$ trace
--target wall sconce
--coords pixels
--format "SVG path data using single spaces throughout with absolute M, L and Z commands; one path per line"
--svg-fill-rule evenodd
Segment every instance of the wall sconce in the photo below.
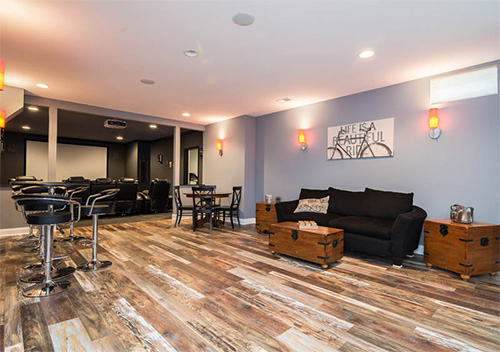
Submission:
M 430 138 L 437 140 L 441 134 L 441 130 L 439 129 L 438 108 L 432 108 L 430 109 L 429 110 L 429 134 Z
M 3 129 L 5 128 L 5 122 L 6 114 L 5 110 L 0 110 L 0 128 Z
M 222 157 L 223 155 L 223 143 L 221 139 L 218 139 L 216 143 L 216 147 L 218 151 L 220 156 Z
M 2 59 L 0 59 L 0 91 L 3 91 L 4 89 L 4 77 L 5 69 L 4 60 Z
M 162 154 L 158 154 L 157 157 L 157 161 L 161 164 L 163 164 L 163 156 Z
M 6 114 L 5 110 L 0 110 L 0 152 L 3 152 L 5 149 L 4 135 L 5 123 Z
M 302 130 L 299 130 L 299 142 L 301 145 L 301 150 L 304 151 L 306 150 L 308 146 L 306 142 L 305 133 L 304 135 L 304 130 L 300 129 Z

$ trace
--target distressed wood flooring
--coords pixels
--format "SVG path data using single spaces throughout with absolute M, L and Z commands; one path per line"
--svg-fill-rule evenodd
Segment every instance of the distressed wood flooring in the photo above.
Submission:
M 100 226 L 99 257 L 114 262 L 110 269 L 95 273 L 75 272 L 70 289 L 62 294 L 42 299 L 26 299 L 21 296 L 17 276 L 22 265 L 30 260 L 30 256 L 20 250 L 14 237 L 0 239 L 0 351 L 318 351 L 500 351 L 499 278 L 486 275 L 474 277 L 468 282 L 461 281 L 457 274 L 437 269 L 427 269 L 420 256 L 406 261 L 403 269 L 392 268 L 389 260 L 347 252 L 342 261 L 325 271 L 316 265 L 286 257 L 270 255 L 267 245 L 267 235 L 256 233 L 252 225 L 231 232 L 229 225 L 210 234 L 206 227 L 193 234 L 187 221 L 175 229 L 171 219 L 151 222 L 114 224 Z M 66 264 L 78 265 L 91 255 L 90 248 L 78 245 L 64 244 L 74 252 Z M 77 228 L 77 235 L 91 236 L 91 227 Z

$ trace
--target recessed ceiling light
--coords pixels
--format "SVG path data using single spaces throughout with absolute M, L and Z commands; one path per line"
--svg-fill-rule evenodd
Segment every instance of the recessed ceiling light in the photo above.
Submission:
M 27 108 L 31 111 L 39 111 L 39 108 L 35 106 L 31 106 Z
M 123 140 L 123 137 L 121 136 L 117 136 L 116 139 L 119 140 Z
M 147 85 L 151 85 L 155 84 L 155 81 L 148 79 L 141 79 L 140 82 Z
M 238 13 L 232 17 L 233 23 L 240 26 L 247 26 L 251 25 L 255 22 L 255 18 L 252 14 L 246 13 Z
M 359 55 L 360 58 L 369 58 L 373 56 L 374 54 L 374 52 L 369 50 L 368 50 L 361 52 Z
M 275 101 L 282 103 L 286 103 L 291 101 L 292 99 L 289 97 L 283 97 L 285 98 L 278 99 Z
M 157 127 L 157 125 L 155 124 L 150 124 L 149 127 L 153 129 L 156 129 Z
M 49 86 L 45 84 L 41 83 L 37 83 L 36 86 L 40 88 L 46 89 L 50 87 Z
M 26 126 L 22 126 L 22 129 L 26 130 L 30 130 L 30 126 L 24 125 Z
M 194 50 L 186 50 L 185 52 L 184 50 L 184 55 L 188 57 L 194 57 L 198 56 L 198 51 Z
M 190 116 L 190 114 L 186 112 L 181 114 L 183 115 L 181 116 L 188 117 Z

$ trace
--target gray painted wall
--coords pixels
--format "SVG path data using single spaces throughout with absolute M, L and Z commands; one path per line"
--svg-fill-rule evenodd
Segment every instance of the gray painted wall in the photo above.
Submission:
M 251 218 L 255 217 L 255 202 L 254 198 L 255 176 L 255 117 L 245 115 L 240 117 L 213 124 L 206 127 L 203 140 L 204 150 L 203 154 L 204 176 L 204 183 L 217 185 L 217 190 L 221 192 L 225 191 L 230 192 L 233 186 L 243 186 L 242 201 L 240 208 L 242 218 Z M 216 143 L 217 139 L 223 139 L 223 156 L 221 157 L 216 149 Z
M 449 206 L 456 203 L 475 207 L 475 221 L 500 223 L 499 132 L 500 127 L 499 94 L 495 95 L 441 104 L 439 114 L 442 134 L 437 142 L 428 137 L 428 113 L 430 97 L 430 78 L 426 78 L 267 115 L 257 118 L 256 167 L 256 201 L 262 201 L 266 193 L 288 200 L 297 199 L 301 187 L 316 188 L 334 187 L 351 190 L 362 190 L 366 187 L 415 193 L 414 203 L 424 208 L 428 213 L 428 218 L 449 218 Z M 394 158 L 326 161 L 327 128 L 336 125 L 379 119 L 394 117 Z M 305 151 L 299 150 L 298 131 L 305 128 L 309 148 Z

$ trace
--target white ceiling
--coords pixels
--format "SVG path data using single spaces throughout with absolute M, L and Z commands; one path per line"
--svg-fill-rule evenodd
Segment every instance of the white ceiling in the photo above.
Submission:
M 500 1 L 41 1 L 0 0 L 1 29 L 0 56 L 6 62 L 6 84 L 26 89 L 30 93 L 50 98 L 204 124 L 245 114 L 256 116 L 486 62 L 500 58 Z M 242 27 L 232 24 L 232 16 L 239 12 L 251 12 L 257 19 L 252 26 Z M 357 54 L 366 49 L 375 50 L 375 57 L 361 60 Z M 196 48 L 200 53 L 196 58 L 185 57 L 183 51 Z M 155 80 L 156 85 L 145 85 L 139 82 L 143 78 Z M 288 96 L 294 99 L 288 103 L 277 103 L 277 99 Z M 49 89 L 36 88 L 35 83 L 48 83 Z M 190 118 L 180 116 L 185 111 L 192 113 Z

